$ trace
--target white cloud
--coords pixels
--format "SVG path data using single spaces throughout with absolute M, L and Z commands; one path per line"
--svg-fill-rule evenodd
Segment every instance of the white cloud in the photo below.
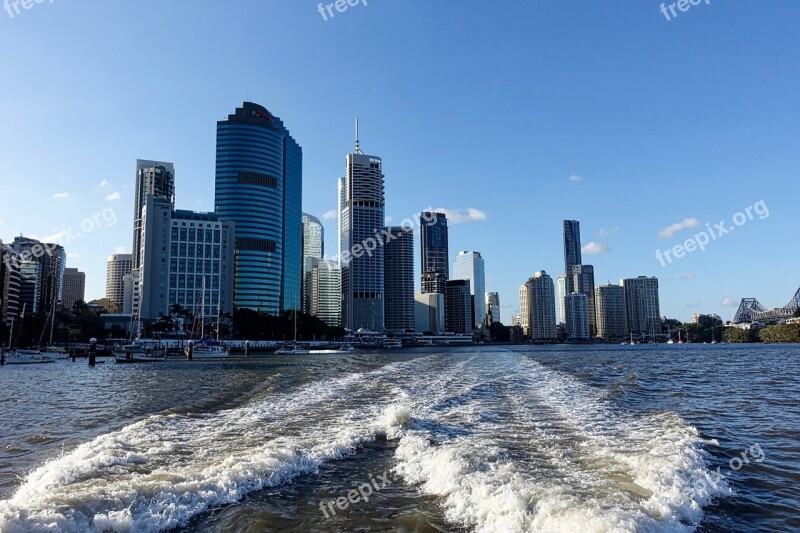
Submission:
M 600 243 L 592 241 L 582 247 L 581 250 L 582 254 L 591 255 L 598 255 L 606 253 L 610 251 L 609 246 L 605 243 Z
M 687 308 L 695 308 L 700 307 L 704 304 L 697 302 L 699 303 L 687 304 L 684 306 Z
M 61 192 L 53 195 L 53 198 L 58 199 L 65 199 L 70 197 L 70 193 L 66 192 Z
M 99 184 L 99 187 L 103 188 L 107 188 L 109 185 L 109 184 L 108 180 L 103 179 Z
M 661 230 L 658 234 L 659 237 L 667 239 L 672 238 L 677 233 L 685 229 L 693 229 L 701 224 L 697 218 L 691 217 L 693 218 L 687 218 L 681 221 L 671 225 Z
M 108 201 L 116 201 L 121 199 L 121 194 L 118 192 L 113 192 L 104 198 Z
M 388 225 L 392 223 L 393 219 L 393 217 L 391 216 L 386 216 L 385 219 L 385 224 Z
M 323 219 L 328 220 L 334 219 L 338 217 L 338 214 L 337 210 L 330 210 L 325 213 L 324 213 L 322 217 Z
M 74 259 L 79 257 L 80 255 L 80 254 L 72 252 L 68 252 L 67 254 L 67 258 L 70 259 Z
M 613 228 L 601 228 L 600 232 L 599 233 L 599 238 L 604 239 L 615 233 L 619 231 L 620 229 L 619 227 L 615 227 Z
M 114 254 L 126 254 L 127 252 L 127 250 L 125 246 L 119 245 L 114 248 Z
M 687 273 L 681 276 L 682 281 L 683 280 L 691 280 L 695 279 L 696 275 L 693 273 Z
M 738 307 L 740 303 L 740 299 L 732 299 L 728 297 L 724 297 L 720 304 L 721 305 L 725 307 Z
M 569 176 L 568 180 L 571 182 L 576 183 L 582 181 L 583 179 L 581 176 L 574 174 L 570 176 Z
M 487 221 L 489 215 L 484 211 L 475 208 L 461 209 L 450 209 L 439 207 L 439 208 L 431 210 L 435 212 L 444 213 L 450 223 L 455 224 L 469 222 Z
M 31 236 L 32 239 L 38 240 L 44 243 L 59 244 L 62 240 L 69 233 L 66 231 L 61 231 L 50 235 L 40 236 Z

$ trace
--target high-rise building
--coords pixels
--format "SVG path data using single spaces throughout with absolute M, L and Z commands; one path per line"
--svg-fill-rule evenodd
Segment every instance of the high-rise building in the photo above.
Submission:
M 445 309 L 445 294 L 441 293 L 415 293 L 415 331 L 419 333 L 425 333 L 440 334 L 444 333 L 446 328 Z
M 620 284 L 624 290 L 628 330 L 634 334 L 644 336 L 650 336 L 661 332 L 661 325 L 658 279 L 654 277 L 641 276 L 636 278 L 621 279 Z
M 245 103 L 226 119 L 217 123 L 217 138 L 215 192 L 215 210 L 221 219 L 235 222 L 235 271 L 234 306 L 244 308 L 275 314 L 283 310 L 299 309 L 301 297 L 302 261 L 302 149 L 281 121 L 262 106 L 251 102 Z
M 540 271 L 527 281 L 528 321 L 529 336 L 533 340 L 550 340 L 557 339 L 554 284 L 551 277 L 544 271 Z
M 384 263 L 384 315 L 385 329 L 389 331 L 400 332 L 407 330 L 413 331 L 415 326 L 414 273 L 414 234 L 412 228 L 401 226 L 394 226 L 385 228 Z
M 60 309 L 63 292 L 63 280 L 66 261 L 66 252 L 61 245 L 50 243 L 42 243 L 37 240 L 19 236 L 7 248 L 6 261 L 10 267 L 18 271 L 20 275 L 19 307 L 21 312 L 24 304 L 26 313 L 46 313 L 54 309 Z
M 473 330 L 474 313 L 472 310 L 472 299 L 469 280 L 460 279 L 448 280 L 446 285 L 445 304 L 445 314 L 446 330 L 449 333 L 462 334 L 471 334 Z
M 566 310 L 564 298 L 567 296 L 567 276 L 563 274 L 557 277 L 557 290 L 558 324 L 562 327 L 566 328 Z
M 133 268 L 133 254 L 115 254 L 108 257 L 107 264 L 106 283 L 105 298 L 113 303 L 113 309 L 108 309 L 109 313 L 114 314 L 123 312 L 125 304 L 125 276 L 131 273 Z
M 86 277 L 84 273 L 75 268 L 65 268 L 63 280 L 63 293 L 61 301 L 61 305 L 63 309 L 70 310 L 77 301 L 85 301 L 85 281 Z
M 485 302 L 485 282 L 484 261 L 479 252 L 471 251 L 461 251 L 456 258 L 453 270 L 453 279 L 464 279 L 470 281 L 470 290 L 472 301 L 472 306 L 474 315 L 473 322 L 473 329 L 485 326 L 486 319 Z
M 572 275 L 574 266 L 582 264 L 581 255 L 580 222 L 576 220 L 564 220 L 564 231 L 563 235 L 564 245 L 565 271 L 566 279 L 566 295 L 575 292 L 574 283 L 574 279 Z
M 175 172 L 173 163 L 137 159 L 134 204 L 134 233 L 132 250 L 141 250 L 141 235 L 143 210 L 147 197 L 164 198 L 174 205 L 175 187 Z M 139 258 L 134 253 L 132 270 L 139 269 Z
M 357 133 L 355 152 L 346 156 L 346 171 L 343 186 L 343 202 L 340 219 L 341 247 L 340 253 L 342 273 L 342 311 L 343 327 L 353 331 L 363 328 L 374 331 L 384 331 L 384 247 L 380 245 L 385 216 L 384 175 L 382 171 L 382 161 L 379 157 L 362 154 Z
M 302 218 L 302 229 L 303 233 L 302 238 L 303 262 L 302 299 L 302 310 L 306 313 L 310 313 L 311 299 L 311 295 L 310 291 L 311 285 L 311 273 L 314 259 L 321 260 L 324 255 L 324 228 L 319 219 L 309 214 L 303 213 Z
M 597 332 L 596 319 L 595 286 L 594 269 L 592 265 L 583 265 L 579 264 L 574 266 L 572 271 L 573 281 L 573 292 L 585 294 L 587 298 L 587 310 L 589 322 L 590 336 L 596 336 Z M 570 330 L 569 325 L 567 322 L 567 329 Z
M 622 286 L 609 284 L 596 287 L 595 293 L 597 324 L 597 335 L 607 341 L 617 341 L 625 339 L 628 334 L 624 290 Z
M 233 312 L 233 263 L 235 226 L 233 222 L 221 220 L 217 213 L 204 213 L 173 209 L 173 204 L 165 198 L 147 196 L 143 210 L 139 267 L 134 273 L 134 282 L 138 287 L 138 300 L 134 300 L 133 312 L 143 320 L 152 320 L 171 314 L 173 306 L 178 305 L 200 315 L 215 317 L 218 312 Z
M 17 317 L 21 309 L 19 304 L 20 298 L 20 277 L 19 266 L 14 266 L 11 260 L 11 253 L 0 240 L 0 322 L 10 324 L 13 317 Z M 3 338 L 1 342 L 5 342 L 8 340 Z
M 566 328 L 568 338 L 574 340 L 584 340 L 590 338 L 590 332 L 588 312 L 588 299 L 584 293 L 574 292 L 566 296 L 565 300 Z
M 491 312 L 492 322 L 497 323 L 502 323 L 501 317 L 500 304 L 499 294 L 496 292 L 486 292 L 485 301 L 486 308 L 487 312 L 487 318 Z
M 439 293 L 444 294 L 449 276 L 448 222 L 445 213 L 423 212 L 420 217 L 421 255 L 421 285 L 422 293 Z
M 310 278 L 311 284 L 309 292 L 311 296 L 309 314 L 317 317 L 331 327 L 341 327 L 341 272 L 338 262 L 318 259 L 312 259 L 311 277 Z
M 529 286 L 527 282 L 519 288 L 519 297 L 520 313 L 518 317 L 518 321 L 523 331 L 523 336 L 528 336 L 530 332 L 530 327 L 529 316 L 530 310 L 529 295 Z

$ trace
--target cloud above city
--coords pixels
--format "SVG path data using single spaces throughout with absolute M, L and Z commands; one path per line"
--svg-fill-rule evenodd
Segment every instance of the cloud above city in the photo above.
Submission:
M 659 232 L 658 236 L 662 238 L 669 239 L 681 231 L 698 227 L 700 223 L 698 219 L 694 217 L 690 218 L 686 218 L 681 221 L 666 227 Z
M 70 193 L 66 192 L 60 192 L 53 195 L 54 200 L 55 199 L 65 199 L 70 197 Z
M 584 245 L 581 249 L 581 253 L 587 255 L 598 255 L 606 253 L 610 251 L 609 244 L 592 241 Z
M 330 220 L 335 219 L 337 218 L 338 214 L 337 210 L 332 209 L 323 214 L 322 218 L 326 220 Z
M 600 233 L 599 231 L 599 236 L 602 240 L 612 235 L 620 230 L 620 228 L 618 227 L 614 227 L 612 228 L 601 228 Z
M 569 176 L 568 181 L 575 183 L 581 182 L 583 179 L 583 177 L 579 175 L 575 174 L 572 174 L 574 175 Z
M 121 199 L 121 194 L 118 192 L 113 192 L 104 198 L 108 201 L 116 201 Z
M 451 224 L 455 224 L 473 222 L 480 222 L 488 220 L 488 213 L 484 211 L 475 208 L 459 209 L 449 209 L 440 207 L 433 210 L 435 212 L 444 213 Z
M 725 297 L 720 303 L 721 306 L 726 307 L 738 307 L 740 303 L 740 299 L 734 299 L 727 297 Z

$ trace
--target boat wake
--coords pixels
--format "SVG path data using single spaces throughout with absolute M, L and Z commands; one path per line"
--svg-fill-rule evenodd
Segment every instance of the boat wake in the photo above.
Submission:
M 692 530 L 712 498 L 727 494 L 731 489 L 708 470 L 707 456 L 697 432 L 673 413 L 638 413 L 621 410 L 602 394 L 566 374 L 551 371 L 523 355 L 510 352 L 497 353 L 436 355 L 384 366 L 376 371 L 314 382 L 284 393 L 259 397 L 244 406 L 208 414 L 171 413 L 155 415 L 90 441 L 32 471 L 10 499 L 0 502 L 0 531 L 159 531 L 186 525 L 193 516 L 240 500 L 249 493 L 291 482 L 299 476 L 316 473 L 322 464 L 355 455 L 360 447 L 381 435 L 397 441 L 395 475 L 424 494 L 438 497 L 449 522 L 477 531 L 621 531 Z

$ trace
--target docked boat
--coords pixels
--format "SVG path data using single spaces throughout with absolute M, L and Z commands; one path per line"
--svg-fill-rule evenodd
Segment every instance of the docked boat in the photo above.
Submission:
M 355 352 L 356 350 L 351 344 L 347 343 L 343 344 L 342 344 L 338 350 L 338 352 Z
M 116 363 L 137 363 L 158 362 L 166 360 L 166 350 L 157 342 L 137 340 L 132 343 L 121 347 L 118 351 L 115 351 L 114 355 Z
M 217 359 L 230 357 L 230 349 L 223 343 L 215 340 L 207 339 L 202 339 L 202 340 L 195 342 L 190 341 L 190 346 L 187 346 L 184 351 L 187 357 L 191 357 L 191 359 Z
M 37 350 L 14 350 L 7 352 L 5 352 L 3 356 L 5 365 L 34 364 L 50 363 L 55 362 L 55 358 L 42 353 Z
M 402 348 L 402 342 L 400 339 L 394 338 L 388 338 L 383 341 L 383 347 L 387 349 L 393 349 Z
M 291 344 L 281 348 L 274 352 L 276 356 L 277 355 L 303 355 L 311 353 L 309 350 L 304 348 L 298 344 Z

